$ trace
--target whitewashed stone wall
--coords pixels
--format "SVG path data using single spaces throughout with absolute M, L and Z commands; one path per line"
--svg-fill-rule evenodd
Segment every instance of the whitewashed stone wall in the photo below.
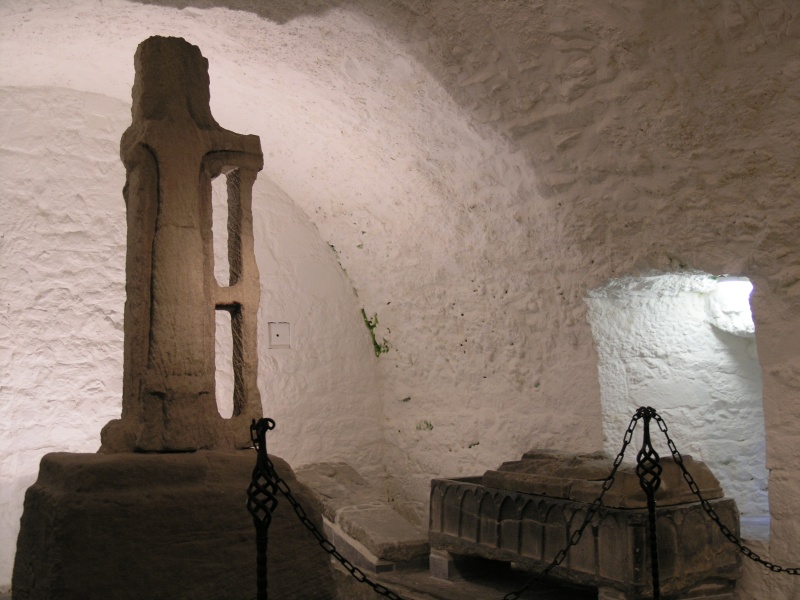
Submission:
M 225 127 L 261 135 L 267 166 L 262 176 L 287 194 L 335 251 L 358 295 L 350 305 L 379 315 L 378 339 L 387 338 L 392 350 L 379 358 L 358 354 L 345 372 L 360 375 L 356 405 L 383 424 L 372 432 L 384 441 L 352 439 L 339 400 L 325 405 L 336 418 L 322 434 L 358 459 L 381 445 L 389 495 L 404 512 L 424 518 L 428 484 L 432 476 L 476 473 L 538 445 L 590 451 L 602 447 L 600 390 L 585 295 L 620 276 L 687 268 L 749 276 L 756 286 L 753 302 L 763 383 L 773 537 L 763 553 L 776 562 L 789 562 L 800 539 L 800 518 L 796 515 L 800 372 L 800 266 L 797 261 L 800 65 L 800 17 L 794 3 L 779 0 L 654 3 L 641 0 L 440 1 L 260 2 L 217 0 L 217 9 L 196 1 L 21 0 L 0 5 L 0 85 L 99 94 L 124 103 L 129 99 L 134 47 L 148 34 L 180 35 L 199 45 L 211 62 L 212 112 Z M 17 353 L 41 340 L 36 328 L 24 329 L 15 290 L 1 292 L 8 343 Z M 800 594 L 796 582 L 748 569 L 741 597 L 793 598 Z M 52 220 L 0 216 L 7 232 L 35 222 L 39 235 L 61 237 L 78 217 L 62 212 Z M 54 287 L 50 273 L 24 272 L 3 255 L 3 279 L 39 294 Z M 339 369 L 321 352 L 303 373 L 314 393 L 339 383 Z M 2 176 L 17 186 L 1 198 L 40 198 L 43 185 L 62 187 L 60 179 L 20 180 L 4 166 Z M 2 410 L 19 413 L 32 393 L 46 399 L 57 385 L 29 385 L 29 396 L 3 385 Z M 70 407 L 86 425 L 59 446 L 70 450 L 92 438 L 94 412 L 74 401 Z M 61 358 L 33 360 L 40 378 L 61 378 Z M 18 113 L 36 114 L 21 100 L 2 124 L 10 140 Z M 118 169 L 115 138 L 106 135 L 108 170 Z M 111 283 L 92 301 L 104 308 L 115 301 Z M 119 394 L 108 384 L 96 401 L 115 406 Z M 362 322 L 345 328 L 371 351 Z M 90 292 L 68 277 L 64 285 L 81 299 Z M 50 142 L 70 148 L 66 125 Z M 85 348 L 102 347 L 104 334 L 95 332 Z M 80 318 L 61 315 L 66 327 L 80 329 Z M 103 197 L 119 199 L 120 178 Z M 18 165 L 30 150 L 10 148 Z M 296 269 L 297 282 L 319 272 Z M 112 256 L 98 237 L 97 255 Z M 310 426 L 294 442 L 319 433 Z M 8 502 L 19 503 L 19 483 Z
M 3 358 L 0 385 L 0 586 L 9 586 L 24 491 L 36 478 L 40 456 L 53 451 L 96 452 L 101 428 L 108 420 L 119 416 L 122 384 L 122 311 L 124 300 L 125 219 L 120 193 L 125 174 L 116 152 L 126 105 L 120 101 L 96 95 L 77 94 L 69 89 L 29 89 L 21 91 L 4 88 L 0 97 L 0 161 L 2 238 L 0 242 L 0 352 Z
M 588 295 L 589 316 L 597 349 L 604 432 L 604 448 L 612 457 L 619 452 L 623 435 L 636 409 L 641 406 L 652 406 L 661 414 L 679 450 L 707 463 L 719 480 L 727 496 L 734 498 L 741 513 L 746 517 L 762 517 L 769 514 L 761 372 L 754 338 L 740 325 L 734 334 L 719 327 L 731 328 L 733 317 L 752 326 L 747 293 L 743 299 L 745 314 L 728 314 L 725 322 L 720 324 L 720 287 L 709 274 L 665 274 L 619 280 Z M 663 435 L 653 422 L 651 434 L 658 452 L 664 456 L 670 456 Z M 641 441 L 641 423 L 636 446 L 628 451 L 627 458 L 633 462 Z

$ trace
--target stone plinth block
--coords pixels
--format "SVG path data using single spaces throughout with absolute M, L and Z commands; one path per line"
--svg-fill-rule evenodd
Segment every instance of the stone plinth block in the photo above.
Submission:
M 178 454 L 48 454 L 42 459 L 38 479 L 26 495 L 13 575 L 13 600 L 200 600 L 243 600 L 256 598 L 256 541 L 252 516 L 246 511 L 247 491 L 256 459 L 255 451 L 232 453 L 204 451 Z M 329 558 L 299 521 L 286 500 L 280 499 L 269 530 L 269 599 L 336 598 Z M 313 510 L 306 491 L 283 460 L 272 458 L 281 476 L 289 483 L 311 519 L 321 527 L 321 515 Z

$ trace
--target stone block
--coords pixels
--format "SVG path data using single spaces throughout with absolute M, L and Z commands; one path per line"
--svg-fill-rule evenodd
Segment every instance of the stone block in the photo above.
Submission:
M 312 492 L 314 506 L 335 526 L 335 530 L 351 548 L 364 552 L 364 557 L 349 559 L 355 562 L 360 560 L 372 565 L 373 558 L 393 564 L 393 569 L 414 564 L 419 565 L 427 560 L 429 549 L 427 532 L 398 513 L 391 507 L 380 490 L 362 477 L 346 463 L 318 463 L 298 469 L 297 476 Z
M 498 469 L 485 471 L 482 481 L 487 487 L 572 500 L 588 504 L 601 494 L 602 484 L 612 471 L 614 461 L 601 453 L 572 455 L 554 450 L 531 450 L 523 455 L 522 460 L 505 462 Z M 646 499 L 643 494 L 633 465 L 623 464 L 618 468 L 612 488 L 604 495 L 604 506 L 620 508 L 646 508 Z M 656 493 L 658 505 L 663 506 L 697 501 L 687 486 L 679 466 L 670 456 L 661 459 L 662 472 L 660 486 Z M 704 463 L 697 462 L 690 456 L 684 456 L 684 465 L 692 475 L 704 497 L 709 500 L 724 497 L 718 481 Z
M 426 531 L 421 527 L 410 522 L 385 503 L 373 503 L 369 504 L 345 507 L 340 510 L 336 521 L 345 533 L 360 541 L 376 555 L 383 559 L 395 562 L 406 562 L 427 554 L 429 549 Z
M 97 598 L 120 600 L 193 600 L 203 598 L 238 600 L 256 597 L 256 550 L 254 521 L 246 509 L 247 490 L 255 463 L 255 452 L 226 453 L 203 451 L 194 453 L 153 454 L 123 453 L 109 455 L 54 453 L 42 458 L 38 481 L 27 491 L 13 574 L 13 600 L 83 600 Z M 269 531 L 269 598 L 292 600 L 303 597 L 325 600 L 336 596 L 329 559 L 284 500 L 278 502 Z M 321 526 L 320 514 L 310 509 L 308 495 L 285 462 L 273 456 L 276 469 L 294 491 L 312 521 Z
M 438 550 L 431 550 L 429 558 L 429 566 L 430 576 L 451 581 L 477 577 L 492 569 L 492 565 L 488 563 L 485 559 L 479 557 L 459 555 L 444 551 Z
M 365 546 L 347 534 L 336 524 L 323 517 L 323 529 L 325 537 L 333 544 L 341 555 L 355 566 L 366 572 L 377 574 L 394 570 L 395 566 L 392 562 L 380 559 Z
M 430 544 L 438 573 L 452 577 L 457 557 L 475 557 L 513 563 L 521 568 L 535 572 L 543 570 L 566 545 L 584 521 L 589 504 L 572 500 L 492 488 L 481 483 L 479 477 L 447 480 L 433 480 L 431 490 L 430 519 Z M 699 502 L 659 505 L 657 516 L 657 527 L 662 598 L 670 600 L 724 596 L 731 593 L 741 572 L 741 558 L 736 548 L 727 541 L 703 510 Z M 650 560 L 647 510 L 604 506 L 599 509 L 578 543 L 570 549 L 564 562 L 551 573 L 554 577 L 577 584 L 595 586 L 603 590 L 604 597 L 637 600 L 651 597 Z M 498 543 L 496 539 L 475 534 L 476 507 L 503 506 L 498 516 L 500 531 L 516 531 L 512 523 L 516 521 L 520 537 L 517 548 Z M 738 515 L 735 504 L 731 499 L 717 498 L 710 501 L 721 520 L 734 530 L 738 530 Z M 492 511 L 481 511 L 481 531 L 489 530 L 488 520 Z M 623 495 L 625 505 L 636 501 Z M 452 564 L 446 565 L 443 557 L 448 557 Z
M 300 467 L 296 471 L 297 477 L 310 489 L 314 491 L 313 499 L 318 509 L 328 520 L 335 522 L 337 513 L 343 508 L 356 505 L 363 505 L 375 502 L 385 502 L 385 496 L 374 486 L 368 482 L 349 465 L 342 462 L 336 463 L 316 463 Z

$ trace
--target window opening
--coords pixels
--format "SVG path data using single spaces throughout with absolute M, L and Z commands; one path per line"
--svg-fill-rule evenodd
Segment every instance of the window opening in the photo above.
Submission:
M 766 441 L 763 410 L 761 370 L 756 350 L 755 331 L 749 301 L 752 285 L 745 277 L 714 276 L 704 273 L 658 274 L 616 280 L 588 294 L 589 318 L 597 350 L 605 450 L 614 456 L 618 450 L 620 436 L 637 406 L 650 405 L 662 413 L 679 448 L 683 452 L 707 463 L 722 485 L 726 496 L 734 498 L 742 515 L 742 536 L 748 539 L 768 540 L 769 531 L 768 474 L 766 467 Z
M 240 228 L 239 174 L 237 170 L 231 170 L 211 180 L 212 234 L 212 242 L 214 258 L 214 274 L 217 284 L 225 287 L 233 285 L 237 282 L 241 272 L 241 245 Z
M 230 311 L 218 308 L 215 312 L 215 394 L 218 413 L 225 419 L 232 418 L 234 411 L 234 394 L 235 386 L 232 319 Z

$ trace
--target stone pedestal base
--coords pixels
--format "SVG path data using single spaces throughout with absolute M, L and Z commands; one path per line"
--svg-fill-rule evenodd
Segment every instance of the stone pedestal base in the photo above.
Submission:
M 240 600 L 256 598 L 256 551 L 254 522 L 246 509 L 246 492 L 256 460 L 254 450 L 235 453 L 203 452 L 176 454 L 47 454 L 42 460 L 37 482 L 27 491 L 13 575 L 13 600 L 132 600 L 187 599 Z M 269 599 L 336 598 L 329 558 L 301 524 L 286 501 L 280 499 L 269 530 Z M 320 514 L 314 514 L 305 491 L 284 461 L 272 458 L 280 474 L 287 481 L 312 519 L 321 526 Z

